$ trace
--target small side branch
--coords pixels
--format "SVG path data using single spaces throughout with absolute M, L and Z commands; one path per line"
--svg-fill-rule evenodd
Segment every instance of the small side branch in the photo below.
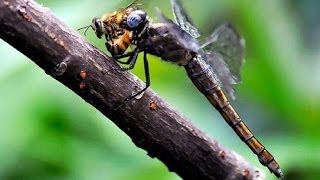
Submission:
M 175 172 L 184 179 L 265 179 L 262 171 L 256 169 L 236 153 L 223 147 L 192 125 L 187 119 L 177 112 L 150 89 L 145 92 L 142 98 L 133 100 L 116 110 L 112 106 L 145 85 L 129 72 L 108 71 L 118 67 L 111 58 L 106 56 L 93 46 L 77 33 L 69 28 L 52 14 L 49 10 L 31 0 L 2 0 L 0 4 L 0 37 L 28 57 L 48 74 L 63 84 L 100 111 L 128 135 L 137 146 L 147 151 L 149 156 L 158 158 L 167 166 L 170 171 Z

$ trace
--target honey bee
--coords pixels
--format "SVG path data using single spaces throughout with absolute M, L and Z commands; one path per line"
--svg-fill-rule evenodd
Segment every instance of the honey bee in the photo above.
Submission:
M 108 51 L 110 52 L 112 56 L 116 55 L 120 55 L 123 54 L 132 43 L 133 39 L 132 31 L 124 30 L 122 30 L 121 35 L 118 34 L 117 36 L 112 38 L 105 43 L 106 46 Z
M 105 35 L 106 41 L 105 46 L 106 44 L 107 49 L 111 54 L 112 56 L 119 55 L 123 54 L 127 49 L 133 42 L 134 38 L 133 37 L 133 32 L 127 25 L 127 21 L 128 15 L 135 11 L 139 9 L 133 5 L 138 1 L 135 0 L 124 8 L 121 8 L 116 11 L 106 14 L 105 14 L 100 18 L 93 18 L 91 25 L 78 29 L 78 30 L 86 28 L 85 32 L 86 34 L 87 29 L 91 27 L 94 31 L 97 37 L 101 39 L 103 35 Z M 134 18 L 131 23 L 131 24 L 138 19 Z

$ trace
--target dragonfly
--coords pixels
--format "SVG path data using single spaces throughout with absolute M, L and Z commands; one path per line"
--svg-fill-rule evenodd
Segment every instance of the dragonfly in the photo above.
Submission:
M 261 164 L 265 166 L 278 177 L 282 179 L 283 175 L 279 165 L 271 154 L 258 140 L 253 134 L 230 103 L 227 97 L 227 94 L 233 101 L 236 97 L 233 86 L 241 82 L 240 73 L 244 61 L 245 41 L 235 28 L 229 23 L 225 23 L 219 26 L 207 37 L 200 41 L 200 31 L 193 25 L 182 4 L 179 0 L 171 0 L 171 5 L 175 22 L 164 16 L 160 10 L 156 9 L 160 22 L 156 23 L 151 23 L 146 12 L 140 9 L 132 7 L 134 3 L 132 3 L 125 8 L 111 14 L 113 15 L 104 16 L 100 19 L 94 18 L 91 25 L 86 27 L 92 27 L 99 39 L 104 33 L 107 41 L 106 45 L 108 50 L 119 64 L 130 65 L 127 67 L 122 67 L 121 70 L 128 70 L 133 69 L 139 53 L 143 53 L 143 57 L 146 81 L 146 86 L 138 92 L 124 99 L 120 104 L 122 104 L 136 97 L 144 92 L 150 85 L 150 78 L 147 54 L 155 55 L 164 60 L 184 67 L 188 76 L 199 91 L 203 94 L 240 138 L 257 156 Z M 126 49 L 131 44 L 136 46 L 132 51 L 125 53 Z M 124 44 L 121 39 L 127 39 Z
M 189 77 L 200 92 L 205 95 L 208 100 L 219 112 L 225 120 L 236 133 L 257 156 L 261 164 L 265 166 L 279 178 L 283 178 L 283 174 L 279 165 L 271 154 L 258 140 L 253 134 L 232 106 L 226 97 L 225 92 L 233 100 L 236 98 L 233 86 L 241 82 L 240 71 L 244 61 L 245 40 L 241 36 L 228 22 L 215 29 L 213 33 L 204 39 L 198 51 L 198 56 L 189 61 L 187 65 L 184 66 Z M 177 25 L 195 39 L 199 38 L 200 36 L 199 30 L 192 24 L 181 3 L 179 0 L 171 0 L 171 4 L 175 21 Z M 168 23 L 169 20 L 164 20 Z

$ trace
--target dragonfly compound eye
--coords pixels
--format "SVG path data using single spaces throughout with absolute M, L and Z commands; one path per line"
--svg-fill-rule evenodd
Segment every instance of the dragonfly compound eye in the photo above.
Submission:
M 137 28 L 139 26 L 144 22 L 145 22 L 146 18 L 147 17 L 146 12 L 145 12 L 141 10 L 136 10 L 132 12 L 128 15 L 127 20 L 127 26 L 131 29 Z

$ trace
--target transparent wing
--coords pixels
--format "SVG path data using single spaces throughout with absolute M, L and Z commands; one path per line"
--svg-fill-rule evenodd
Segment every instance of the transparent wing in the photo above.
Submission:
M 171 0 L 171 4 L 174 17 L 175 21 L 181 28 L 187 32 L 194 38 L 197 38 L 201 35 L 200 34 L 198 30 L 195 26 L 193 26 L 191 21 L 189 17 L 187 16 L 186 12 L 183 7 L 180 1 L 178 0 Z
M 233 78 L 229 68 L 228 67 L 220 54 L 215 52 L 208 52 L 205 54 L 205 58 L 211 67 L 216 80 L 218 81 L 219 86 L 223 88 L 224 92 L 226 92 L 230 98 L 234 100 L 236 97 L 233 87 L 234 84 L 237 84 Z
M 192 37 L 189 33 L 184 30 L 179 26 L 165 16 L 163 14 L 159 9 L 160 8 L 156 8 L 156 12 L 159 19 L 162 24 L 164 31 L 168 31 L 168 32 L 164 34 L 170 34 L 170 36 L 166 37 L 168 35 L 165 35 L 161 38 L 167 39 L 165 38 L 171 38 L 175 40 L 178 45 L 179 43 L 181 47 L 182 46 L 191 51 L 197 52 L 200 48 L 200 46 L 197 40 Z
M 233 84 L 237 84 L 241 82 L 240 71 L 244 62 L 244 52 L 245 44 L 244 40 L 238 33 L 229 23 L 225 23 L 217 28 L 210 36 L 205 39 L 201 47 L 204 52 L 206 59 L 207 63 L 211 66 L 213 70 L 220 82 L 223 88 L 229 95 L 233 99 L 235 99 L 235 93 L 232 87 Z

